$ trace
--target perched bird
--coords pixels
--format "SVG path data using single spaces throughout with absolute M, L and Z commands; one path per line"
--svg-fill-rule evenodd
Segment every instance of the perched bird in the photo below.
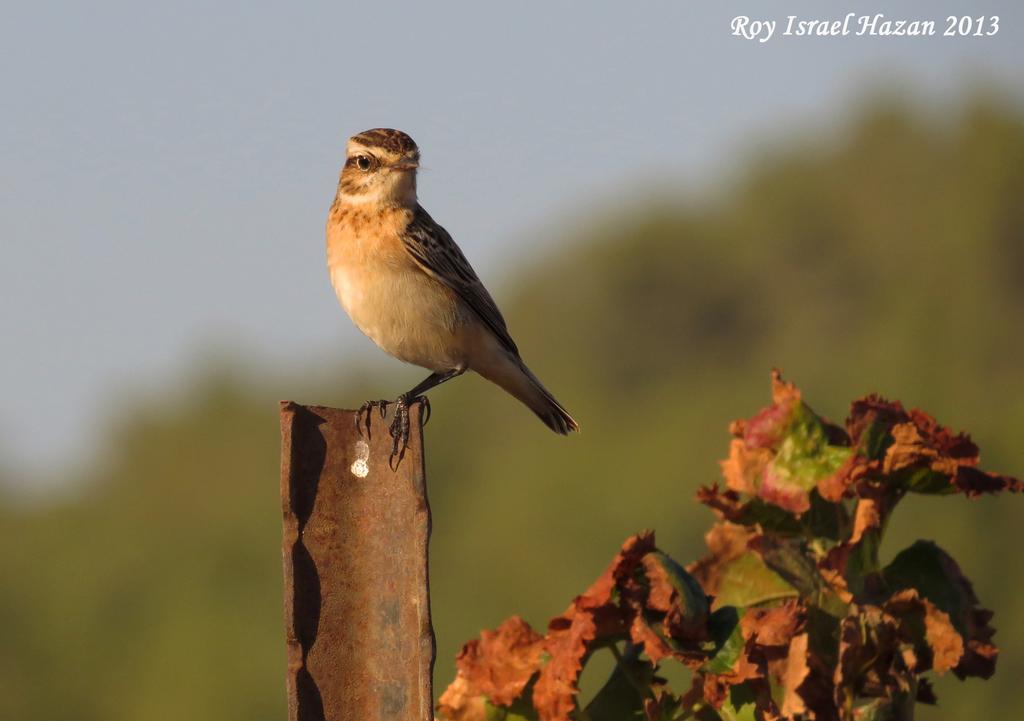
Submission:
M 408 135 L 398 130 L 379 128 L 360 133 L 348 139 L 347 156 L 326 226 L 328 267 L 337 298 L 357 327 L 385 352 L 405 362 L 418 365 L 432 371 L 425 380 L 397 398 L 395 417 L 389 430 L 394 441 L 393 456 L 405 450 L 409 433 L 409 405 L 430 389 L 471 369 L 493 382 L 524 403 L 551 429 L 560 435 L 579 430 L 578 424 L 525 365 L 494 301 L 449 233 L 434 221 L 417 200 L 416 175 L 420 157 L 418 146 Z M 367 401 L 361 410 L 367 413 L 376 405 L 384 416 L 387 401 Z

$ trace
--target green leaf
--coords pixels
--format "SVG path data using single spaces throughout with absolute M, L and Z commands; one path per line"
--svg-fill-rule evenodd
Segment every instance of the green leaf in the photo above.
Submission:
M 810 494 L 810 510 L 802 518 L 803 525 L 815 538 L 837 542 L 844 538 L 850 523 L 849 513 L 841 502 L 835 503 L 822 498 L 818 491 L 814 490 Z
M 834 474 L 850 457 L 854 450 L 850 447 L 829 445 L 824 425 L 820 418 L 805 405 L 801 404 L 787 429 L 786 434 L 772 462 L 772 469 L 782 484 L 791 484 L 808 493 L 822 479 Z
M 794 409 L 779 441 L 773 445 L 774 455 L 764 468 L 756 494 L 766 501 L 789 511 L 798 516 L 810 510 L 810 493 L 819 482 L 836 474 L 850 458 L 854 451 L 850 446 L 830 445 L 826 423 L 802 402 Z
M 860 451 L 868 458 L 872 460 L 883 460 L 887 450 L 894 440 L 890 432 L 890 423 L 876 418 L 862 434 L 860 440 Z
M 802 533 L 804 528 L 800 521 L 789 512 L 778 506 L 755 497 L 744 503 L 738 514 L 734 517 L 729 517 L 730 521 L 748 526 L 759 524 L 764 531 L 788 535 L 798 535 Z
M 838 660 L 840 619 L 816 607 L 812 606 L 807 609 L 808 654 L 815 659 L 824 667 L 834 667 Z
M 486 721 L 539 721 L 539 717 L 536 712 L 529 703 L 525 704 L 526 709 L 519 706 L 519 700 L 510 708 L 492 705 L 489 701 L 485 701 L 485 715 Z
M 730 606 L 725 606 L 712 613 L 708 620 L 708 631 L 714 644 L 715 652 L 725 644 L 732 634 L 739 622 L 741 614 L 740 609 Z
M 643 699 L 651 696 L 651 684 L 654 678 L 654 668 L 646 662 L 640 660 L 636 647 L 627 643 L 626 652 L 620 653 L 614 645 L 609 646 L 609 650 L 615 657 L 615 666 L 607 680 L 584 711 L 584 715 L 591 721 L 627 721 L 631 719 L 643 719 Z
M 739 609 L 728 607 L 719 610 L 710 618 L 709 625 L 716 642 L 716 650 L 713 656 L 701 666 L 701 670 L 708 673 L 721 674 L 729 672 L 733 667 L 742 654 L 745 644 L 739 619 Z
M 535 676 L 509 707 L 498 706 L 491 703 L 489 699 L 485 699 L 485 715 L 486 721 L 539 721 L 539 716 L 532 704 L 533 690 L 536 680 Z
M 794 539 L 783 539 L 767 536 L 758 538 L 759 544 L 758 551 L 765 564 L 794 588 L 810 603 L 837 617 L 844 617 L 848 611 L 848 605 L 841 600 L 822 577 L 815 562 L 806 551 L 801 541 Z
M 854 721 L 912 721 L 914 717 L 914 697 L 909 694 L 895 694 L 892 699 L 884 698 L 878 698 L 871 701 L 854 709 Z
M 718 711 L 723 721 L 755 721 L 756 697 L 753 691 L 748 684 L 738 684 L 730 688 L 729 694 L 722 706 Z
M 968 582 L 961 574 L 958 566 L 948 554 L 933 542 L 919 540 L 897 555 L 883 571 L 883 575 L 892 592 L 913 587 L 938 608 L 948 614 L 957 631 L 968 639 L 967 618 L 976 602 Z
M 926 467 L 909 467 L 896 472 L 890 475 L 890 482 L 911 492 L 930 495 L 950 495 L 956 493 L 956 488 L 950 481 L 950 475 L 938 472 Z
M 649 663 L 636 661 L 635 657 L 620 656 L 609 678 L 587 706 L 585 710 L 586 717 L 592 721 L 627 721 L 643 719 L 643 702 L 646 695 L 639 689 L 649 689 L 653 675 L 653 670 Z
M 669 582 L 678 594 L 684 611 L 684 619 L 689 624 L 704 624 L 710 611 L 707 596 L 700 584 L 673 559 L 662 551 L 654 551 L 651 556 L 654 560 L 664 571 Z
M 722 718 L 716 710 L 709 705 L 701 705 L 694 713 L 693 718 L 697 721 L 722 721 Z
M 721 572 L 716 597 L 716 606 L 736 606 L 743 607 L 797 595 L 797 591 L 777 573 L 768 567 L 759 555 L 752 552 L 747 552 L 725 565 Z
M 877 582 L 880 571 L 879 554 L 882 536 L 881 529 L 871 528 L 863 533 L 860 542 L 854 546 L 847 560 L 844 575 L 849 590 L 855 597 L 860 598 Z

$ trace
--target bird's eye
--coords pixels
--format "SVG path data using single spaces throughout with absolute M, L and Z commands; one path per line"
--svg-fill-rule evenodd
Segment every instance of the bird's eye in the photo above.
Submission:
M 365 156 L 358 156 L 356 159 L 356 164 L 360 170 L 364 171 L 368 171 L 371 165 L 370 159 Z

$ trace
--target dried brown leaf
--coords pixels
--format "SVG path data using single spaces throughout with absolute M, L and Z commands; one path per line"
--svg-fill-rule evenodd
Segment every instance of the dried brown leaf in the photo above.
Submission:
M 806 617 L 806 609 L 798 601 L 787 601 L 777 606 L 766 608 L 751 608 L 746 611 L 740 621 L 744 637 L 759 646 L 788 646 L 803 627 Z
M 655 556 L 648 554 L 643 557 L 642 562 L 645 574 L 650 586 L 646 604 L 649 609 L 666 613 L 671 611 L 679 604 L 678 592 L 669 579 L 666 569 L 657 560 Z
M 646 554 L 655 550 L 654 535 L 649 531 L 629 538 L 603 574 L 584 593 L 577 597 L 562 615 L 551 620 L 543 648 L 550 658 L 541 671 L 533 690 L 533 703 L 542 721 L 568 720 L 575 707 L 575 698 L 578 691 L 577 681 L 590 646 L 597 637 L 623 631 L 623 618 L 619 608 L 612 604 L 613 592 L 617 589 L 629 595 L 637 592 L 633 578 L 634 572 Z
M 905 411 L 900 403 L 890 403 L 874 396 L 854 403 L 847 425 L 850 436 L 856 441 L 861 439 L 867 429 L 880 425 L 893 439 L 885 452 L 880 471 L 885 474 L 920 469 L 947 476 L 952 489 L 970 496 L 1007 490 L 1020 491 L 1023 485 L 1015 479 L 978 470 L 979 455 L 978 448 L 967 434 L 954 432 L 939 424 L 931 415 L 916 409 Z
M 794 637 L 790 645 L 781 677 L 780 684 L 783 690 L 783 697 L 781 713 L 785 718 L 792 718 L 799 714 L 806 714 L 808 709 L 803 697 L 799 689 L 811 673 L 808 664 L 808 633 L 802 633 Z
M 480 637 L 465 644 L 456 658 L 457 677 L 440 698 L 440 706 L 446 718 L 463 720 L 477 719 L 484 708 L 473 699 L 487 697 L 495 704 L 509 705 L 518 697 L 540 667 L 544 639 L 517 615 L 505 620 L 495 631 L 484 630 Z
M 698 502 L 710 508 L 721 518 L 732 521 L 738 520 L 744 505 L 738 492 L 730 489 L 724 489 L 720 490 L 716 482 L 708 486 L 699 487 L 695 498 Z
M 729 671 L 721 674 L 704 674 L 702 678 L 704 699 L 716 708 L 720 708 L 727 697 L 731 686 L 753 681 L 760 681 L 767 686 L 767 682 L 764 670 L 750 659 L 746 653 L 741 653 Z
M 801 394 L 799 390 L 794 383 L 785 381 L 782 378 L 781 371 L 777 368 L 772 368 L 771 376 L 773 404 L 780 406 L 787 406 L 791 408 L 800 403 L 802 399 Z
M 686 570 L 694 576 L 709 595 L 716 595 L 723 576 L 723 572 L 730 562 L 747 553 L 747 543 L 758 534 L 755 530 L 745 526 L 728 522 L 721 522 L 714 525 L 705 535 L 705 542 L 710 552 L 708 556 L 688 566 Z
M 861 445 L 865 440 L 865 432 L 877 424 L 884 428 L 889 428 L 895 424 L 906 420 L 908 416 L 901 403 L 888 401 L 877 395 L 873 394 L 857 400 L 851 404 L 850 414 L 846 421 L 846 429 L 853 445 Z
M 923 621 L 925 640 L 931 652 L 931 668 L 941 675 L 958 664 L 964 653 L 963 639 L 954 627 L 948 614 L 940 610 L 928 600 L 920 597 L 916 589 L 905 589 L 894 594 L 885 604 L 883 608 L 889 614 L 899 619 L 915 615 Z M 904 631 L 904 638 L 910 641 L 908 632 Z
M 999 652 L 998 647 L 991 641 L 996 631 L 989 625 L 993 614 L 991 610 L 975 607 L 968 612 L 966 620 L 966 645 L 960 663 L 953 669 L 956 676 L 962 679 L 970 677 L 990 678 L 994 672 Z M 970 594 L 973 598 L 973 588 Z
M 629 631 L 632 642 L 643 647 L 644 653 L 650 658 L 653 663 L 658 663 L 663 659 L 673 655 L 673 650 L 662 637 L 657 634 L 644 618 L 642 614 L 638 613 L 633 618 Z
M 857 453 L 853 453 L 836 472 L 818 481 L 816 487 L 822 498 L 833 503 L 837 503 L 865 476 L 872 471 L 875 464 L 869 461 Z
M 952 457 L 941 457 L 939 447 L 931 442 L 913 422 L 901 422 L 889 429 L 894 441 L 886 453 L 883 466 L 883 473 L 890 473 L 921 464 L 936 464 L 936 469 L 946 473 L 955 472 L 956 462 Z M 974 448 L 974 455 L 970 457 L 961 457 L 961 462 L 972 460 L 976 462 L 978 449 Z
M 829 586 L 839 599 L 845 603 L 852 603 L 853 599 L 853 595 L 850 591 L 845 578 L 840 570 L 837 570 L 838 567 L 845 566 L 845 559 L 841 561 L 835 560 L 845 548 L 838 547 L 829 552 L 823 562 L 819 566 L 819 571 L 822 578 L 827 582 Z
M 846 692 L 863 697 L 891 697 L 895 692 L 909 690 L 916 671 L 916 659 L 904 655 L 899 632 L 898 621 L 878 607 L 869 605 L 859 606 L 855 605 L 840 625 L 839 661 L 834 671 L 835 705 L 840 708 L 844 703 Z M 908 669 L 907 660 L 914 664 Z
M 733 439 L 730 444 L 729 455 L 728 459 L 720 462 L 723 477 L 729 489 L 751 495 L 757 495 L 765 471 L 773 457 L 773 453 L 769 448 L 761 447 L 751 447 L 742 439 Z
M 980 607 L 972 585 L 953 558 L 934 543 L 919 541 L 897 555 L 885 571 L 886 582 L 896 591 L 914 589 L 922 599 L 926 599 L 948 614 L 953 625 L 963 638 L 964 650 L 960 662 L 952 669 L 959 678 L 974 676 L 988 679 L 994 672 L 999 649 L 991 642 L 995 632 L 990 623 L 992 612 Z
M 804 610 L 799 604 L 787 602 L 779 606 L 771 608 L 751 608 L 746 610 L 740 621 L 739 635 L 742 639 L 742 644 L 727 671 L 712 672 L 707 665 L 695 676 L 695 684 L 699 683 L 705 701 L 716 708 L 721 708 L 728 697 L 730 688 L 742 684 L 754 695 L 758 718 L 769 719 L 778 718 L 778 709 L 772 698 L 769 668 L 785 659 L 788 647 L 792 642 L 796 631 L 804 623 Z
M 877 568 L 877 545 L 893 506 L 908 491 L 935 493 L 955 491 L 970 495 L 1023 488 L 1018 480 L 978 470 L 978 449 L 965 433 L 952 433 L 927 414 L 872 395 L 854 402 L 844 430 L 829 423 L 804 404 L 799 389 L 772 371 L 772 404 L 748 419 L 733 422 L 729 456 L 721 465 L 726 487 L 702 487 L 696 496 L 722 519 L 705 535 L 710 555 L 686 568 L 702 586 L 656 549 L 652 532 L 631 537 L 597 580 L 550 623 L 543 638 L 515 617 L 466 645 L 457 658 L 457 677 L 440 698 L 440 714 L 450 721 L 485 721 L 493 706 L 509 706 L 532 688 L 532 702 L 541 721 L 569 721 L 577 710 L 579 676 L 592 650 L 627 640 L 646 669 L 671 656 L 695 670 L 692 689 L 683 700 L 667 694 L 668 705 L 660 706 L 657 683 L 642 709 L 651 720 L 703 700 L 726 716 L 753 711 L 759 721 L 798 717 L 810 721 L 839 721 L 856 702 L 855 718 L 906 713 L 913 701 L 934 702 L 934 693 L 920 674 L 930 671 L 989 677 L 999 651 L 992 643 L 991 613 L 979 608 L 970 585 L 949 556 L 933 545 L 919 541 L 883 569 Z M 719 611 L 709 616 L 707 593 L 713 594 Z M 845 499 L 857 498 L 851 519 Z
M 608 603 L 611 599 L 613 590 L 630 580 L 632 574 L 644 555 L 656 549 L 654 535 L 652 531 L 644 531 L 627 539 L 616 556 L 603 573 L 577 600 L 582 600 L 584 606 L 591 608 Z
M 487 721 L 486 698 L 469 681 L 466 677 L 457 674 L 456 677 L 441 696 L 438 705 L 439 717 L 448 721 Z
M 655 551 L 645 555 L 641 561 L 648 586 L 644 607 L 640 611 L 640 615 L 660 617 L 662 631 L 679 645 L 692 646 L 707 639 L 708 596 L 702 586 L 671 559 L 662 553 Z
M 854 518 L 854 524 L 850 539 L 850 543 L 855 544 L 859 542 L 866 531 L 880 528 L 882 519 L 882 515 L 879 506 L 879 499 L 867 497 L 863 497 L 858 500 Z
M 575 707 L 575 697 L 578 692 L 577 682 L 589 644 L 596 637 L 597 629 L 593 614 L 575 603 L 563 616 L 553 619 L 549 627 L 549 632 L 544 642 L 544 650 L 551 658 L 541 671 L 533 691 L 533 702 L 542 721 L 568 720 Z

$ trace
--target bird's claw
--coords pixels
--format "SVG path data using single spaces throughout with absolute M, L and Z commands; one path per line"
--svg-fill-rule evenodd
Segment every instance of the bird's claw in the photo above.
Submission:
M 430 405 L 428 400 L 424 395 L 412 398 L 404 394 L 395 399 L 395 413 L 389 431 L 393 441 L 392 450 L 389 460 L 389 466 L 396 471 L 400 464 L 409 445 L 410 429 L 410 422 L 409 409 L 412 404 L 419 403 L 423 406 L 423 413 L 421 425 L 425 425 L 430 416 Z
M 392 449 L 389 459 L 389 465 L 393 470 L 397 470 L 409 445 L 410 431 L 411 426 L 409 410 L 412 405 L 418 403 L 422 405 L 421 425 L 425 425 L 431 416 L 431 407 L 427 396 L 419 396 L 410 398 L 406 393 L 396 398 L 394 417 L 389 427 L 389 433 L 392 439 Z M 370 438 L 372 422 L 372 413 L 376 409 L 383 420 L 386 416 L 389 402 L 385 400 L 370 400 L 363 403 L 355 413 L 355 425 L 359 435 Z
M 380 400 L 369 400 L 363 403 L 357 411 L 355 415 L 355 423 L 356 429 L 360 436 L 364 435 L 363 428 L 365 426 L 365 435 L 369 439 L 372 418 L 371 415 L 374 408 L 378 410 L 382 420 L 386 415 L 388 401 L 382 399 Z

